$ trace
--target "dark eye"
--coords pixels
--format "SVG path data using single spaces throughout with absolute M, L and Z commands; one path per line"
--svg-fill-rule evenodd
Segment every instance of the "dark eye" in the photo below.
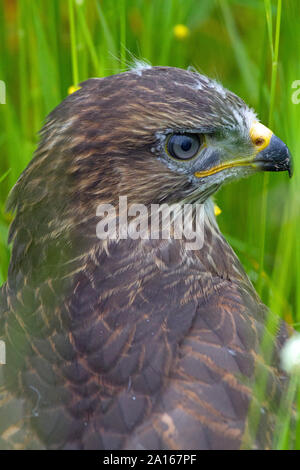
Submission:
M 199 136 L 196 134 L 172 134 L 169 138 L 167 142 L 167 150 L 169 154 L 173 157 L 177 159 L 185 160 L 190 159 L 196 155 L 199 150 L 201 144 Z

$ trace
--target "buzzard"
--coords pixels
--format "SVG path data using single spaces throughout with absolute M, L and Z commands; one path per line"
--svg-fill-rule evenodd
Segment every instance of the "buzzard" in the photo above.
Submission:
M 254 112 L 237 96 L 218 83 L 196 72 L 169 67 L 140 66 L 132 70 L 110 77 L 90 79 L 82 83 L 79 90 L 66 98 L 48 117 L 42 130 L 38 149 L 11 192 L 8 207 L 15 215 L 9 234 L 12 252 L 7 281 L 0 290 L 0 337 L 6 346 L 6 365 L 0 366 L 0 447 L 16 449 L 226 449 L 271 447 L 276 408 L 285 386 L 285 377 L 279 366 L 278 353 L 288 333 L 282 322 L 275 337 L 268 333 L 275 349 L 269 362 L 259 353 L 260 340 L 266 329 L 267 308 L 263 305 L 234 253 L 221 234 L 215 219 L 211 197 L 225 182 L 262 171 L 291 171 L 291 159 L 287 146 L 258 120 Z M 115 217 L 120 223 L 119 196 L 127 197 L 127 203 L 149 208 L 155 204 L 177 205 L 177 217 L 187 203 L 194 207 L 199 203 L 203 209 L 203 245 L 197 249 L 187 249 L 187 239 L 176 237 L 171 230 L 169 238 L 109 236 L 100 240 L 97 233 L 99 203 L 116 207 Z M 266 392 L 268 399 L 259 404 L 252 393 L 256 369 L 267 372 Z M 258 412 L 257 428 L 251 433 L 248 408 L 254 403 Z

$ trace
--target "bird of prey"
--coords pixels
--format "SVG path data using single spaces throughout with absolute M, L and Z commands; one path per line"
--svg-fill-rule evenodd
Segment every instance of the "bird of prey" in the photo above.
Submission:
M 90 79 L 82 83 L 80 89 L 66 98 L 48 117 L 40 136 L 40 142 L 33 159 L 24 171 L 10 194 L 8 208 L 15 213 L 8 238 L 12 248 L 8 277 L 0 292 L 0 338 L 6 344 L 6 364 L 0 366 L 0 447 L 15 449 L 228 449 L 271 447 L 277 406 L 287 381 L 280 368 L 278 354 L 289 331 L 282 322 L 275 335 L 264 326 L 269 312 L 259 298 L 236 256 L 221 234 L 215 219 L 211 196 L 226 182 L 262 171 L 291 171 L 291 159 L 287 146 L 261 123 L 244 101 L 215 81 L 192 70 L 140 65 L 132 70 L 109 77 Z M 179 205 L 179 213 L 186 203 L 204 207 L 203 244 L 199 249 L 187 249 L 187 240 L 170 234 L 170 238 L 97 237 L 99 203 L 118 207 L 119 196 L 126 196 L 128 204 L 139 204 L 147 208 L 155 204 Z M 257 370 L 267 372 L 266 397 L 262 403 L 256 400 L 253 390 Z M 259 352 L 262 334 L 269 334 L 275 349 L 269 361 Z M 258 417 L 256 431 L 252 432 L 249 409 L 254 406 Z M 122 214 L 116 210 L 116 220 Z

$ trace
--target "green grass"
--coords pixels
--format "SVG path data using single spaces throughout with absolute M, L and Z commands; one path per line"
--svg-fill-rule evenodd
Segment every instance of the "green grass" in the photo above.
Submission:
M 300 106 L 292 103 L 292 83 L 300 78 L 300 42 L 299 17 L 300 9 L 298 0 L 201 0 L 86 0 L 81 2 L 73 0 L 21 0 L 14 2 L 1 0 L 0 5 L 0 80 L 5 80 L 7 92 L 6 105 L 0 105 L 0 286 L 6 279 L 10 253 L 7 243 L 7 236 L 11 215 L 5 212 L 5 202 L 9 191 L 31 158 L 37 142 L 37 134 L 46 116 L 67 94 L 68 88 L 89 77 L 110 75 L 122 71 L 134 56 L 147 60 L 154 65 L 195 66 L 204 73 L 220 80 L 229 88 L 244 98 L 258 113 L 262 121 L 287 143 L 294 157 L 295 174 L 291 181 L 285 174 L 258 175 L 223 188 L 215 198 L 223 211 L 218 220 L 222 230 L 239 256 L 245 268 L 264 301 L 271 309 L 296 327 L 300 327 L 300 311 L 299 272 L 300 263 L 299 226 Z M 288 427 L 289 413 L 282 414 L 284 423 L 278 431 L 275 446 L 279 448 L 289 448 Z M 188 26 L 190 33 L 187 38 L 180 40 L 174 36 L 173 27 L 181 23 Z M 258 383 L 258 395 L 264 393 L 262 385 Z M 300 430 L 295 446 L 300 449 Z

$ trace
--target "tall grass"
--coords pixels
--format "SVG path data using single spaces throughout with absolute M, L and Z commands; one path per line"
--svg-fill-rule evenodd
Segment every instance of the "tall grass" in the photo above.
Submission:
M 294 156 L 295 174 L 290 182 L 286 174 L 258 175 L 223 188 L 215 198 L 223 211 L 218 220 L 222 230 L 240 258 L 248 274 L 264 301 L 273 311 L 296 327 L 300 326 L 299 268 L 300 264 L 299 225 L 299 204 L 300 106 L 292 102 L 293 82 L 300 79 L 300 6 L 298 0 L 214 0 L 76 0 L 21 0 L 14 2 L 3 0 L 0 4 L 0 80 L 5 80 L 7 92 L 6 104 L 0 105 L 0 286 L 6 279 L 10 253 L 7 242 L 8 227 L 12 216 L 5 211 L 5 202 L 9 191 L 31 158 L 37 143 L 37 134 L 46 116 L 67 94 L 69 87 L 89 77 L 110 75 L 124 70 L 133 55 L 146 60 L 155 65 L 169 65 L 183 67 L 194 65 L 204 73 L 220 80 L 257 110 L 263 123 L 271 125 L 274 132 L 286 142 Z M 278 432 L 276 447 L 285 448 L 291 445 L 287 436 L 288 424 L 286 420 Z M 173 28 L 177 23 L 188 26 L 189 33 L 185 39 L 176 38 Z M 300 448 L 300 428 L 295 446 Z M 264 391 L 258 383 L 258 394 Z

